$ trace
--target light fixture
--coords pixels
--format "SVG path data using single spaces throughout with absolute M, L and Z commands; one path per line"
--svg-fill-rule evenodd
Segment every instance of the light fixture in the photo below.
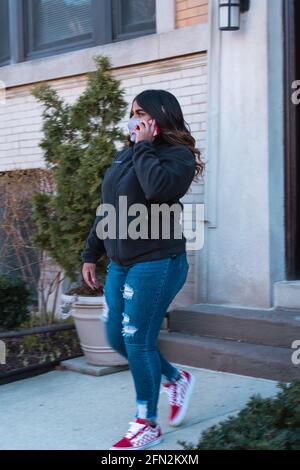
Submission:
M 240 13 L 242 13 L 249 10 L 250 4 L 250 0 L 219 0 L 219 29 L 229 31 L 236 30 L 240 30 Z

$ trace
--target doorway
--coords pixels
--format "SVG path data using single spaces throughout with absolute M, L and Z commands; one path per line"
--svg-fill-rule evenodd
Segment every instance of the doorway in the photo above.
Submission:
M 294 91 L 291 84 L 296 80 L 300 80 L 300 4 L 299 0 L 283 0 L 284 49 L 284 79 L 285 101 L 284 109 L 285 141 L 285 228 L 286 262 L 286 276 L 287 280 L 293 280 L 300 279 L 300 161 L 299 156 L 300 148 L 299 144 L 300 136 L 300 104 L 296 105 L 291 101 L 291 96 Z

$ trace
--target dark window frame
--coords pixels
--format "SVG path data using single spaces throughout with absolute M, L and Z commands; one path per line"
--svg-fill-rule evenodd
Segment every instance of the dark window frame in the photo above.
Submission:
M 32 51 L 28 52 L 28 44 L 33 40 L 29 36 L 29 32 L 27 26 L 27 17 L 28 13 L 26 8 L 27 0 L 9 0 L 9 29 L 10 51 L 10 58 L 4 62 L 0 62 L 0 67 L 2 66 L 50 56 L 58 55 L 64 53 L 116 42 L 155 33 L 157 29 L 144 30 L 131 34 L 120 35 L 117 39 L 113 37 L 112 0 L 91 0 L 92 18 L 91 17 L 92 29 L 91 38 L 88 38 L 68 43 L 68 40 L 61 40 L 60 43 L 38 51 Z
M 6 65 L 10 63 L 10 53 L 8 53 L 8 55 L 2 57 L 0 61 L 0 62 L 2 65 Z M 8 30 L 8 36 L 9 50 L 10 48 L 10 35 L 11 27 L 9 23 Z M 9 1 L 7 0 L 7 9 L 9 9 Z
M 121 6 L 122 0 L 111 0 L 111 11 L 113 11 L 113 7 L 116 11 L 116 15 L 112 19 L 112 29 L 113 27 L 112 36 L 112 42 L 118 42 L 124 40 L 135 38 L 141 36 L 142 29 L 134 32 L 126 33 L 121 33 L 122 25 L 122 8 Z M 146 27 L 143 31 L 143 35 L 152 34 L 156 33 L 156 23 L 152 26 Z M 116 32 L 116 37 L 114 37 L 114 32 Z M 156 16 L 156 10 L 155 13 Z

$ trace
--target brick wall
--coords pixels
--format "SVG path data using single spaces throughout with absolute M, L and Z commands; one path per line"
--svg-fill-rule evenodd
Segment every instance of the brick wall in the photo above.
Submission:
M 205 121 L 206 105 L 206 55 L 199 54 L 144 64 L 126 68 L 114 69 L 113 73 L 119 79 L 125 89 L 128 102 L 128 107 L 135 94 L 144 89 L 157 87 L 167 89 L 176 95 L 182 107 L 185 118 L 189 125 L 199 147 L 203 149 L 205 145 L 206 125 Z M 31 85 L 12 88 L 6 90 L 6 103 L 0 105 L 0 171 L 11 170 L 21 168 L 31 168 L 42 167 L 44 163 L 41 148 L 37 145 L 42 137 L 41 106 L 30 93 Z M 76 99 L 85 88 L 86 75 L 70 77 L 48 81 L 69 103 Z M 127 116 L 121 124 L 126 128 Z
M 208 0 L 176 0 L 176 28 L 179 28 L 195 24 L 208 22 Z

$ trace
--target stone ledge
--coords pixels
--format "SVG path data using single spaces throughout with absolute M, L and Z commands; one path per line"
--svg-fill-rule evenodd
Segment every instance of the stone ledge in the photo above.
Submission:
M 63 370 L 68 370 L 88 375 L 97 376 L 102 376 L 116 373 L 121 371 L 128 370 L 128 365 L 118 366 L 97 366 L 87 363 L 84 355 L 80 357 L 71 359 L 63 361 L 59 364 L 58 369 Z
M 41 81 L 57 79 L 85 74 L 95 70 L 94 55 L 104 55 L 110 57 L 112 69 L 140 64 L 147 62 L 155 62 L 159 60 L 201 52 L 206 52 L 208 45 L 208 28 L 207 23 L 202 23 L 158 34 L 151 34 L 131 39 L 83 49 L 61 53 L 54 55 L 0 67 L 0 79 L 6 88 L 36 83 Z
M 300 281 L 296 280 L 294 281 L 279 281 L 274 283 L 274 306 L 280 308 L 300 309 Z

